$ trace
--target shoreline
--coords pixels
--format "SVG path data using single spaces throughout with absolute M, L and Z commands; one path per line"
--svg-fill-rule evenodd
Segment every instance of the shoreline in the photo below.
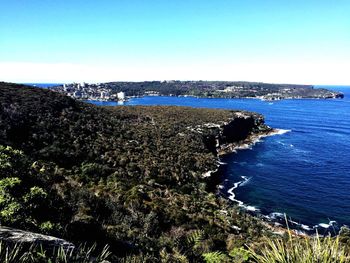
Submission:
M 341 226 L 337 227 L 335 221 L 330 220 L 328 224 L 324 223 L 320 223 L 312 226 L 294 221 L 285 214 L 278 212 L 272 212 L 268 214 L 262 213 L 260 209 L 254 206 L 245 204 L 244 202 L 235 198 L 235 190 L 241 186 L 248 183 L 252 177 L 241 176 L 241 180 L 233 183 L 233 186 L 229 188 L 225 188 L 221 183 L 217 185 L 218 192 L 227 199 L 235 203 L 241 209 L 259 219 L 263 225 L 269 229 L 275 234 L 282 235 L 290 231 L 292 235 L 301 236 L 312 236 L 317 233 L 320 235 L 337 235 Z M 227 154 L 236 153 L 240 150 L 245 150 L 250 149 L 263 138 L 271 136 L 280 135 L 291 132 L 291 130 L 281 129 L 271 129 L 270 131 L 252 134 L 248 136 L 245 140 L 227 145 L 225 145 L 224 150 L 218 151 L 218 171 L 221 166 L 226 164 L 221 161 L 220 157 Z M 226 190 L 226 193 L 222 192 Z
M 232 143 L 230 143 L 223 145 L 217 149 L 218 151 L 218 157 L 228 154 L 235 153 L 237 153 L 238 150 L 242 150 L 249 149 L 257 143 L 260 142 L 260 139 L 271 136 L 285 134 L 283 133 L 291 132 L 291 130 L 278 129 L 274 129 L 270 128 L 270 130 L 251 134 L 245 139 L 241 141 Z
M 240 99 L 249 100 L 259 100 L 263 102 L 270 103 L 286 100 L 335 100 L 344 99 L 342 98 L 332 97 L 328 98 L 316 97 L 300 97 L 302 98 L 294 97 L 288 97 L 280 99 L 271 100 L 259 98 L 260 97 L 235 97 L 231 98 L 221 97 L 207 97 L 188 95 L 177 95 L 179 96 L 171 95 L 142 95 L 140 96 L 127 96 L 127 98 L 125 101 L 111 100 L 100 100 L 82 99 L 76 98 L 79 100 L 84 101 L 88 101 L 89 103 L 100 102 L 113 102 L 117 104 L 120 103 L 124 103 L 134 99 L 149 97 L 171 97 L 182 98 L 186 98 L 191 97 L 189 98 L 206 99 L 233 99 L 242 100 Z
M 251 99 L 264 101 L 269 102 L 279 101 L 288 100 L 305 100 L 309 99 L 314 100 L 322 100 L 337 99 L 341 99 L 345 98 L 345 96 L 342 92 L 334 91 L 333 92 L 341 94 L 343 96 L 338 97 L 334 96 L 335 97 L 306 97 L 308 96 L 303 97 L 299 96 L 293 97 L 282 97 L 278 99 L 267 99 L 263 97 L 268 95 L 260 96 L 256 96 L 252 97 L 246 96 L 231 97 L 211 96 L 212 97 L 206 96 L 185 95 L 175 95 L 171 94 L 167 95 L 160 94 L 154 95 L 150 95 L 146 94 L 138 96 L 127 96 L 129 99 L 132 98 L 155 97 L 172 97 L 185 98 L 189 97 L 193 98 L 214 99 Z

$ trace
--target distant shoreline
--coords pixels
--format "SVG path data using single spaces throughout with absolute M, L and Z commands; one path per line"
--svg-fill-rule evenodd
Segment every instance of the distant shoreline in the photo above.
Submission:
M 73 98 L 89 100 L 89 99 L 96 98 L 107 101 L 114 100 L 118 93 L 124 93 L 126 98 L 140 97 L 145 96 L 187 96 L 209 98 L 254 98 L 269 101 L 288 99 L 318 99 L 343 98 L 344 94 L 340 92 L 329 90 L 319 86 L 316 89 L 315 86 L 309 85 L 281 84 L 274 84 L 257 82 L 223 81 L 145 81 L 143 82 L 112 82 L 91 84 L 83 82 L 81 83 L 72 83 L 54 86 L 49 87 L 54 91 L 65 94 Z

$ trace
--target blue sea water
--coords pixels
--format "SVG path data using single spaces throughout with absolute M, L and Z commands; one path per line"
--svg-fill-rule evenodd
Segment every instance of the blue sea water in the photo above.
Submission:
M 264 114 L 266 123 L 272 127 L 291 131 L 282 134 L 264 138 L 250 149 L 240 151 L 236 154 L 230 154 L 223 157 L 222 161 L 228 164 L 222 167 L 224 176 L 223 181 L 223 194 L 229 197 L 227 191 L 244 177 L 249 178 L 248 182 L 242 184 L 234 191 L 235 199 L 242 201 L 247 205 L 253 206 L 266 215 L 275 212 L 285 213 L 295 221 L 311 226 L 335 220 L 340 225 L 346 224 L 350 225 L 350 87 L 333 87 L 327 87 L 345 93 L 345 99 L 319 100 L 308 99 L 296 100 L 285 100 L 270 102 L 251 99 L 208 99 L 188 97 L 145 97 L 132 99 L 124 105 L 173 105 L 214 108 L 233 109 L 240 109 L 258 112 Z M 112 103 L 98 103 L 104 105 L 116 105 Z
M 36 87 L 41 88 L 48 88 L 56 86 L 62 85 L 64 84 L 58 83 L 23 83 L 23 84 Z

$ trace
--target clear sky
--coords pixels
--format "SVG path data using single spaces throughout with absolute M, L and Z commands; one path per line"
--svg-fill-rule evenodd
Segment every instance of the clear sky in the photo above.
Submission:
M 118 80 L 168 80 L 172 79 L 189 80 L 239 80 L 281 83 L 330 84 L 350 84 L 350 0 L 344 0 L 199 0 L 63 0 L 0 0 L 0 80 L 16 82 L 67 82 L 76 81 L 99 82 Z

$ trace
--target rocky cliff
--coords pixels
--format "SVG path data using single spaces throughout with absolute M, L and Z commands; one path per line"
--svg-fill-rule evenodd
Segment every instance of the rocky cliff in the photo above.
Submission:
M 259 114 L 250 112 L 242 111 L 233 112 L 233 116 L 227 121 L 222 123 L 214 124 L 213 123 L 201 125 L 201 128 L 211 129 L 212 130 L 210 134 L 205 136 L 204 141 L 208 149 L 212 152 L 217 155 L 221 155 L 235 151 L 235 147 L 236 148 L 243 144 L 249 144 L 253 143 L 256 138 L 262 136 L 266 136 L 272 133 L 274 130 L 265 124 L 263 116 Z

